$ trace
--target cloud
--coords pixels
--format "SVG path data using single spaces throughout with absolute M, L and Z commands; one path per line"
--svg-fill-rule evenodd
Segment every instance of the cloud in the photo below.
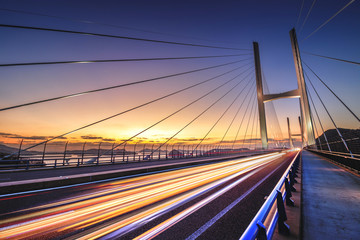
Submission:
M 17 139 L 32 140 L 46 140 L 52 138 L 54 138 L 54 136 L 27 136 L 16 134 L 0 132 L 0 136 L 7 138 Z M 67 139 L 67 138 L 63 136 L 64 137 L 59 137 L 56 139 Z
M 106 142 L 113 142 L 117 140 L 110 138 L 104 138 L 99 136 L 89 135 L 84 135 L 86 136 L 81 136 L 81 139 L 88 140 L 100 140 Z
M 22 139 L 31 140 L 47 140 L 47 137 L 43 136 L 31 136 L 27 137 L 23 136 Z
M 104 138 L 100 137 L 91 135 L 86 135 L 88 136 L 81 136 L 82 139 L 90 140 L 94 140 L 101 139 L 101 140 Z
M 20 135 L 8 133 L 0 132 L 0 136 L 6 137 L 9 138 L 17 138 L 20 137 L 18 138 L 22 137 Z
M 187 138 L 185 139 L 178 139 L 178 141 L 189 142 L 199 141 L 202 139 L 196 138 Z
M 101 139 L 104 141 L 110 142 L 114 142 L 115 140 L 116 139 L 106 138 Z
M 231 144 L 234 143 L 234 140 L 225 140 L 223 141 L 222 142 L 222 143 L 226 144 L 230 144 L 229 143 Z M 235 143 L 241 143 L 244 141 L 242 140 L 236 140 Z
M 206 139 L 198 138 L 173 138 L 174 141 L 179 142 L 194 142 L 203 140 L 204 141 L 214 140 L 214 138 L 204 138 Z

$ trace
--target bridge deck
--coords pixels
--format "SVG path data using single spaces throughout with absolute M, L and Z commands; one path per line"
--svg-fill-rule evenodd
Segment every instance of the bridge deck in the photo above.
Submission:
M 83 183 L 130 175 L 146 173 L 150 171 L 160 171 L 177 167 L 184 167 L 193 165 L 204 164 L 220 161 L 224 161 L 228 159 L 238 158 L 255 155 L 257 153 L 240 153 L 240 154 L 229 156 L 220 156 L 197 158 L 160 160 L 144 162 L 136 162 L 122 163 L 110 165 L 105 165 L 81 167 L 71 167 L 52 169 L 32 169 L 28 171 L 16 171 L 0 172 L 0 194 L 5 194 L 20 191 L 25 191 L 53 187 L 65 186 L 66 185 Z
M 303 239 L 358 239 L 360 234 L 360 177 L 348 172 L 326 160 L 322 157 L 304 150 L 302 159 L 303 163 L 302 169 L 303 173 L 302 180 L 303 188 L 302 192 L 303 224 Z

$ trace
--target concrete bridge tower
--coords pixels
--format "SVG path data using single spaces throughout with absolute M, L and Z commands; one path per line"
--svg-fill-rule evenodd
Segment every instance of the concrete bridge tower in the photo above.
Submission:
M 268 141 L 266 125 L 266 121 L 265 108 L 264 103 L 266 102 L 275 100 L 283 98 L 299 98 L 300 106 L 301 122 L 302 120 L 301 128 L 301 132 L 304 134 L 303 141 L 305 141 L 305 145 L 311 145 L 315 144 L 315 137 L 311 117 L 309 103 L 308 98 L 301 59 L 295 29 L 290 30 L 290 39 L 291 41 L 297 79 L 298 84 L 298 88 L 293 90 L 281 93 L 275 94 L 264 94 L 263 91 L 260 58 L 259 51 L 259 47 L 257 42 L 253 42 L 254 58 L 255 64 L 256 78 L 257 92 L 258 106 L 260 126 L 260 130 L 262 145 L 263 150 L 268 148 Z

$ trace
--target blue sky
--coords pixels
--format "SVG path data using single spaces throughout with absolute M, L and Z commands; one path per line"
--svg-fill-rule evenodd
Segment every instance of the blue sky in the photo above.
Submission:
M 302 1 L 188 1 L 0 1 L 1 8 L 25 11 L 61 17 L 57 18 L 2 11 L 0 15 L 0 23 L 7 24 L 33 26 L 63 29 L 166 40 L 251 49 L 253 40 L 259 42 L 262 67 L 271 93 L 287 91 L 297 87 L 295 71 L 289 36 L 290 29 L 295 26 L 298 32 L 300 50 L 359 62 L 360 50 L 358 44 L 360 36 L 360 4 L 357 0 L 321 29 L 309 38 L 303 39 L 350 1 L 317 0 L 302 29 L 304 20 L 313 1 L 305 0 L 303 10 L 298 21 Z M 54 96 L 112 85 L 118 82 L 139 80 L 221 63 L 235 59 L 235 58 L 224 59 L 153 63 L 144 63 L 64 65 L 2 68 L 1 88 L 0 93 L 2 107 Z M 0 59 L 1 63 L 72 60 L 187 56 L 233 54 L 235 51 L 154 44 L 124 40 L 27 30 L 0 28 L 1 34 L 0 44 L 2 48 Z M 76 98 L 2 113 L 2 125 L 1 132 L 9 132 L 21 135 L 32 135 L 36 132 L 46 135 L 52 136 L 117 112 L 120 103 L 125 108 L 142 102 L 194 82 L 196 78 L 203 79 L 222 72 L 219 69 L 207 73 L 166 81 L 122 91 L 114 91 L 104 94 Z M 302 57 L 332 88 L 356 114 L 360 114 L 358 89 L 360 89 L 360 72 L 358 66 L 324 59 L 303 54 Z M 114 137 L 114 129 L 126 129 L 130 134 L 161 117 L 162 112 L 169 113 L 199 92 L 194 91 L 172 100 L 173 105 L 159 105 L 127 118 L 106 124 L 98 129 L 91 129 L 79 135 L 98 135 L 102 132 L 106 132 L 105 137 Z M 321 94 L 340 127 L 357 128 L 360 126 L 325 89 L 312 77 Z M 298 99 L 279 100 L 274 103 L 282 130 L 286 135 L 286 117 L 289 116 L 294 128 L 293 132 L 297 132 Z M 190 117 L 191 111 L 170 124 L 156 130 L 164 135 L 169 134 L 171 128 L 180 128 Z M 214 111 L 212 120 L 207 123 L 204 118 L 202 134 L 216 119 L 215 115 L 231 103 L 230 99 L 221 103 Z M 323 114 L 323 121 L 326 128 L 333 128 L 317 100 L 318 110 Z M 131 29 L 84 23 L 79 20 L 126 27 Z M 128 122 L 137 122 L 145 116 L 144 122 L 131 127 Z M 221 126 L 225 127 L 232 117 L 228 115 Z M 204 108 L 206 101 L 192 111 Z M 214 83 L 201 90 L 208 90 L 214 87 Z M 190 131 L 182 137 L 190 137 L 192 132 Z M 221 134 L 220 127 L 213 137 Z M 156 131 L 147 137 L 157 135 Z M 236 112 L 233 107 L 229 113 Z

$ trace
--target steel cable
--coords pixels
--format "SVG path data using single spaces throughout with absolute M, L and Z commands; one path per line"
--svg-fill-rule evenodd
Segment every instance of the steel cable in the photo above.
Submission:
M 255 97 L 252 104 L 251 109 L 251 111 L 249 113 L 249 118 L 247 124 L 246 130 L 244 136 L 242 147 L 243 149 L 244 147 L 246 138 L 249 125 L 251 117 L 253 113 L 254 108 L 255 110 L 256 97 Z
M 210 40 L 195 37 L 179 35 L 180 34 L 174 34 L 155 31 L 154 31 L 143 29 L 132 27 L 118 25 L 106 23 L 97 22 L 93 21 L 78 19 L 76 19 L 68 17 L 64 17 L 52 15 L 33 12 L 20 10 L 10 9 L 4 8 L 0 8 L 1 11 L 13 12 L 23 14 L 25 14 L 37 16 L 46 17 L 64 20 L 69 21 L 82 23 L 86 24 L 90 24 L 115 28 L 141 32 L 160 35 L 168 36 L 185 38 L 210 42 L 215 42 Z M 228 43 L 235 44 L 231 42 L 230 42 Z
M 21 152 L 26 151 L 33 148 L 49 142 L 54 140 L 65 136 L 78 131 L 89 127 L 108 120 L 113 118 L 124 114 L 140 108 L 148 105 L 166 98 L 187 90 L 205 83 L 213 80 L 227 74 L 243 67 L 245 66 L 241 66 L 214 77 L 192 85 L 187 87 L 171 93 L 155 99 L 142 104 L 126 110 L 108 117 L 91 123 L 75 129 L 62 134 L 51 138 L 21 150 Z M 12 154 L 4 157 L 6 158 L 14 155 L 15 153 Z
M 323 27 L 329 22 L 336 16 L 344 10 L 346 9 L 344 8 L 346 8 L 356 0 L 352 0 L 348 3 L 342 8 L 332 16 L 326 21 L 322 24 L 316 29 L 305 38 L 302 40 L 306 40 L 307 39 Z
M 358 65 L 360 65 L 360 62 L 358 62 L 347 60 L 337 58 L 325 56 L 321 55 L 315 54 L 308 52 L 303 51 L 303 53 L 310 55 L 316 56 L 329 59 L 334 60 L 340 61 L 353 64 Z
M 168 75 L 159 77 L 132 82 L 108 87 L 91 90 L 76 93 L 50 98 L 32 102 L 25 103 L 8 107 L 7 107 L 0 109 L 0 112 L 3 111 L 32 105 L 37 104 L 68 98 L 73 97 L 104 91 L 123 87 L 155 81 L 167 78 L 169 78 L 183 75 L 197 72 L 211 69 L 215 68 L 229 65 L 237 63 L 243 61 L 248 60 L 250 59 L 242 59 L 244 60 L 240 60 L 227 63 L 204 68 L 197 69 L 189 71 L 178 73 Z
M 307 67 L 317 78 L 333 95 L 337 98 L 354 117 L 360 122 L 360 118 L 343 102 L 335 93 L 319 76 L 303 61 L 304 63 Z
M 299 32 L 300 34 L 302 30 L 311 12 L 316 1 L 317 0 L 313 0 L 313 2 L 307 14 L 301 27 L 300 28 Z
M 308 94 L 314 110 L 317 116 L 319 122 L 322 129 L 323 133 L 324 134 L 324 130 L 321 123 L 319 116 L 315 107 L 315 105 L 312 99 L 312 97 L 309 90 L 307 86 L 306 87 L 307 94 Z M 315 130 L 318 137 L 319 144 L 322 151 L 322 149 L 320 140 L 320 136 L 317 129 L 316 122 L 313 116 L 315 116 L 312 114 L 312 110 L 311 106 L 309 106 L 310 108 L 310 114 Z M 327 142 L 327 138 L 326 138 L 325 134 L 324 137 L 325 136 L 326 143 Z M 331 151 L 329 145 L 328 147 L 329 151 Z
M 253 91 L 251 96 L 248 98 L 249 100 L 246 108 L 241 121 L 240 123 L 237 131 L 232 145 L 232 149 L 234 149 L 235 142 L 237 141 L 237 138 L 243 122 L 247 113 L 249 107 L 251 102 L 251 100 L 253 97 L 255 93 L 255 91 Z
M 153 127 L 157 125 L 172 116 L 191 105 L 210 94 L 216 90 L 234 80 L 241 75 L 250 69 L 251 68 L 247 69 L 247 70 L 232 78 L 223 84 L 216 88 L 190 103 L 185 106 L 179 110 L 173 113 L 159 121 L 145 129 L 119 144 L 114 147 L 110 150 L 108 150 L 108 152 L 116 148 L 129 141 Z M 207 108 L 193 119 L 177 132 L 173 135 L 170 137 L 156 149 L 151 151 L 151 155 L 155 152 L 159 150 L 161 147 L 167 143 L 181 132 L 195 121 L 206 112 L 210 109 L 223 98 L 232 91 L 235 87 L 239 85 L 242 81 L 241 81 L 233 87 L 218 99 L 214 102 Z
M 121 59 L 99 60 L 81 60 L 59 61 L 37 62 L 12 63 L 4 64 L 0 64 L 0 67 L 24 66 L 41 65 L 45 65 L 66 64 L 76 64 L 95 63 L 99 63 L 120 62 L 131 62 L 150 61 L 154 61 L 173 60 L 177 60 L 198 59 L 215 58 L 228 57 L 232 57 L 246 55 L 251 55 L 249 54 L 233 54 L 231 55 L 224 55 L 202 56 L 197 56 L 175 57 L 153 58 L 148 58 L 126 59 Z
M 224 116 L 232 106 L 235 102 L 240 96 L 243 91 L 244 91 L 245 87 L 244 88 L 240 93 L 239 91 L 239 93 L 231 103 L 222 114 L 213 125 L 205 135 L 196 146 L 193 150 L 193 152 L 196 151 L 196 150 L 201 144 L 204 140 L 210 133 L 215 127 L 218 123 Z M 250 72 L 251 73 L 247 76 L 245 78 L 249 76 L 252 73 Z
M 68 30 L 61 29 L 47 28 L 40 27 L 26 26 L 16 25 L 4 24 L 0 24 L 0 27 L 7 28 L 23 29 L 34 30 L 44 31 L 57 32 L 75 34 L 77 34 L 89 36 L 95 36 L 111 38 L 123 39 L 130 40 L 148 42 L 167 44 L 175 45 L 188 46 L 196 47 L 211 48 L 215 49 L 236 50 L 251 50 L 249 49 L 235 48 L 227 47 L 215 46 L 198 44 L 168 41 L 151 39 L 126 36 L 117 35 L 103 34 L 99 33 L 87 32 Z
M 301 18 L 302 10 L 303 10 L 304 2 L 306 0 L 302 0 L 302 1 L 299 13 L 297 20 L 295 26 L 296 24 L 296 28 L 298 26 L 300 18 Z
M 240 110 L 245 102 L 245 98 L 246 100 L 248 96 L 251 91 L 249 90 L 244 98 L 244 101 L 242 101 L 230 123 L 223 136 L 219 144 L 219 146 L 221 145 L 227 134 L 235 120 Z M 250 86 L 250 88 L 251 90 L 255 83 L 255 82 Z
M 304 72 L 307 78 L 307 79 L 310 83 L 312 87 L 312 88 L 316 94 L 325 110 L 331 121 L 336 129 L 336 130 L 340 137 L 343 142 L 344 145 L 347 151 L 352 155 L 352 153 L 348 147 L 346 142 L 339 130 L 334 120 L 330 114 L 324 103 L 321 98 L 314 86 L 312 82 L 308 76 L 306 72 Z

